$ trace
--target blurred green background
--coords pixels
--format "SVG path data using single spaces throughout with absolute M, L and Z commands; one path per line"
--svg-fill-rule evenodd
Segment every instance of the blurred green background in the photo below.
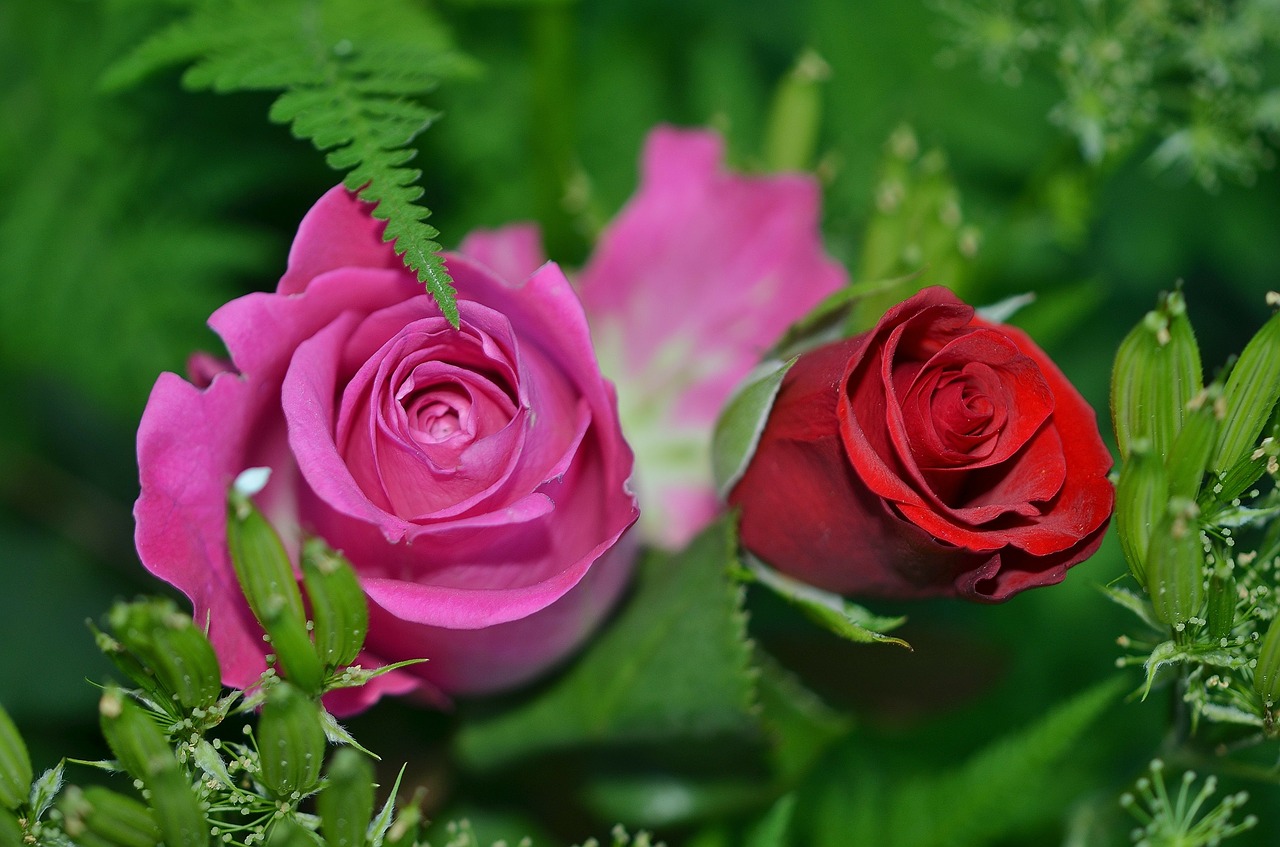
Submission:
M 1207 366 L 1218 367 L 1265 319 L 1263 297 L 1280 269 L 1280 174 L 1264 167 L 1244 182 L 1227 172 L 1212 192 L 1188 174 L 1150 165 L 1169 115 L 1095 165 L 1084 160 L 1078 140 L 1049 119 L 1064 92 L 1053 61 L 1018 64 L 1017 86 L 984 65 L 982 48 L 965 53 L 955 12 L 967 5 L 888 0 L 597 0 L 556 4 L 456 1 L 437 6 L 462 48 L 485 68 L 477 79 L 445 85 L 432 100 L 445 116 L 419 140 L 427 203 L 448 247 L 474 227 L 531 219 L 542 223 L 553 259 L 581 263 L 594 234 L 631 194 L 643 136 L 658 122 L 719 128 L 736 168 L 760 169 L 774 91 L 805 49 L 827 64 L 814 164 L 824 180 L 826 244 L 854 273 L 883 263 L 869 247 L 886 217 L 877 195 L 892 172 L 921 192 L 955 189 L 965 225 L 980 233 L 976 257 L 963 258 L 950 243 L 931 258 L 977 304 L 1033 290 L 1040 298 L 1018 316 L 1092 402 L 1105 426 L 1107 379 L 1117 342 L 1166 289 L 1182 279 Z M 199 349 L 219 349 L 203 322 L 217 305 L 244 292 L 274 287 L 300 215 L 337 179 L 313 149 L 266 121 L 267 95 L 185 93 L 174 71 L 124 94 L 105 95 L 96 86 L 103 69 L 145 34 L 157 11 L 144 3 L 74 0 L 8 0 L 0 6 L 0 179 L 6 201 L 0 216 L 0 647 L 0 698 L 29 736 L 38 768 L 62 755 L 95 756 L 95 686 L 108 672 L 84 625 L 117 598 L 166 590 L 142 570 L 132 552 L 130 507 L 137 490 L 132 435 L 153 379 Z M 1058 587 L 1032 592 L 996 608 L 940 603 L 880 606 L 909 614 L 913 654 L 841 644 L 758 597 L 752 633 L 833 705 L 850 710 L 865 728 L 859 755 L 890 771 L 959 758 L 1110 673 L 1129 619 L 1095 589 L 1125 572 L 1113 543 Z M 1064 783 L 1115 792 L 1134 778 L 1159 741 L 1167 703 L 1118 704 L 1099 728 Z M 453 719 L 391 704 L 354 729 L 365 743 L 421 762 L 422 778 L 448 800 L 451 775 L 439 758 Z M 885 144 L 905 124 L 921 149 L 945 153 L 945 172 L 895 161 Z M 1280 815 L 1270 815 L 1255 843 L 1280 838 Z M 1270 51 L 1258 63 L 1274 83 L 1277 57 Z M 1054 834 L 1008 843 L 1061 843 L 1061 831 Z M 1280 808 L 1274 788 L 1258 802 Z

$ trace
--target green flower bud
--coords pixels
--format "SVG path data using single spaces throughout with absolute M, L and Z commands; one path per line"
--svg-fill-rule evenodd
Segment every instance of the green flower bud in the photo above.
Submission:
M 326 742 L 318 704 L 289 683 L 279 683 L 269 690 L 260 716 L 257 738 L 263 784 L 281 799 L 305 796 L 318 786 Z
M 338 750 L 332 758 L 327 771 L 328 784 L 317 797 L 316 804 L 321 820 L 321 831 L 330 847 L 363 847 L 374 807 L 374 769 L 368 757 L 351 747 L 343 747 Z
M 1111 402 L 1114 425 L 1121 457 L 1128 458 L 1134 440 L 1148 438 L 1155 453 L 1162 458 L 1167 456 L 1175 436 L 1181 430 L 1188 403 L 1199 393 L 1203 385 L 1199 352 L 1181 292 L 1165 294 L 1157 309 L 1149 313 L 1121 342 L 1114 364 L 1111 388 Z
M 1209 580 L 1207 622 L 1207 631 L 1213 639 L 1227 638 L 1231 633 L 1234 625 L 1237 602 L 1237 585 L 1233 576 L 1229 573 L 1214 573 Z
M 1171 498 L 1195 499 L 1198 495 L 1203 477 L 1209 469 L 1210 459 L 1216 446 L 1225 406 L 1220 400 L 1222 390 L 1216 385 L 1212 385 L 1207 389 L 1199 393 L 1189 404 L 1182 428 L 1172 442 L 1166 463 L 1168 472 L 1168 493 Z
M 1203 552 L 1198 522 L 1198 510 L 1193 502 L 1182 499 L 1170 501 L 1168 510 L 1162 518 L 1150 540 L 1146 566 L 1147 590 L 1151 597 L 1156 618 L 1179 629 L 1192 618 L 1199 615 L 1205 603 Z
M 29 847 L 25 844 L 23 830 L 15 814 L 8 809 L 0 808 L 0 847 Z
M 161 729 L 143 708 L 117 687 L 111 686 L 104 691 L 99 702 L 100 723 L 103 735 L 121 767 L 133 777 L 145 782 L 152 772 L 166 765 L 169 759 L 176 761 Z
M 1140 585 L 1147 589 L 1146 563 L 1150 538 L 1164 511 L 1169 498 L 1165 463 L 1150 448 L 1149 441 L 1142 439 L 1134 442 L 1129 456 L 1123 463 L 1116 489 L 1115 516 L 1117 531 L 1125 557 L 1131 572 Z
M 1253 687 L 1261 698 L 1269 711 L 1280 699 L 1280 616 L 1272 620 L 1267 632 L 1262 640 L 1254 672 Z
M 173 602 L 166 599 L 152 599 L 126 604 L 118 604 L 112 609 L 109 618 L 114 633 L 127 650 L 139 658 L 144 666 L 152 671 L 164 690 L 188 710 L 211 707 L 221 695 L 220 670 L 215 652 L 209 640 Z
M 1212 465 L 1215 471 L 1228 471 L 1253 453 L 1262 432 L 1280 396 L 1280 313 L 1272 316 L 1247 344 L 1228 378 L 1223 395 L 1226 407 L 1226 413 Z
M 311 607 L 314 626 L 313 634 L 316 652 L 328 670 L 349 665 L 354 661 L 363 645 L 368 628 L 369 614 L 364 592 L 350 563 L 339 553 L 330 549 L 322 539 L 312 538 L 304 545 L 302 557 L 303 577 Z
M 132 798 L 99 786 L 93 786 L 82 790 L 72 785 L 64 794 L 60 806 L 63 812 L 65 833 L 80 847 L 156 847 L 161 838 L 160 831 L 150 810 L 146 805 Z
M 830 76 L 830 66 L 813 50 L 806 50 L 799 58 L 795 65 L 779 84 L 775 93 L 766 130 L 764 158 L 770 171 L 796 171 L 808 169 L 816 146 L 821 121 L 822 103 L 821 84 Z
M 14 723 L 5 709 L 0 705 L 0 807 L 14 810 L 27 802 L 29 796 L 34 775 L 28 751 Z
M 206 819 L 190 783 L 165 739 L 164 734 L 142 707 L 117 688 L 111 686 L 103 693 L 99 707 L 101 725 L 104 737 L 119 762 L 129 774 L 142 781 L 150 793 L 151 806 L 163 840 L 168 847 L 207 847 L 209 833 Z
M 157 824 L 166 847 L 208 847 L 210 838 L 209 826 L 199 800 L 188 778 L 171 757 L 164 767 L 156 771 L 145 783 L 150 792 L 150 800 Z
M 308 636 L 302 598 L 291 564 L 279 535 L 244 494 L 233 488 L 229 495 L 227 529 L 228 547 L 237 576 L 251 609 L 271 640 L 274 652 L 283 674 L 309 694 L 319 693 L 323 680 L 323 667 Z
M 272 827 L 267 839 L 267 847 L 317 847 L 318 841 L 316 837 L 292 818 L 284 817 L 277 820 Z

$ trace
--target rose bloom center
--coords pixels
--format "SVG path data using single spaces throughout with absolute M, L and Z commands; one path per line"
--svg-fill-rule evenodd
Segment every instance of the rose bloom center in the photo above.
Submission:
M 470 441 L 476 436 L 472 411 L 472 400 L 469 393 L 456 384 L 430 386 L 400 399 L 409 421 L 410 435 L 420 444 L 442 444 L 447 442 Z

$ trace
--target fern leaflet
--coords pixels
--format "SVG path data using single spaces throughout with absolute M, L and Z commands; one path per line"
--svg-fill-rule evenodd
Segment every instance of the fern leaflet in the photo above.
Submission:
M 376 204 L 372 215 L 387 222 L 384 237 L 423 283 L 451 323 L 458 325 L 456 291 L 439 255 L 438 231 L 426 222 L 430 210 L 419 203 L 421 171 L 408 166 L 416 153 L 411 142 L 439 116 L 421 101 L 443 79 L 468 73 L 472 63 L 454 50 L 441 24 L 411 0 L 210 0 L 193 4 L 184 17 L 151 37 L 108 71 L 103 83 L 109 88 L 124 88 L 160 68 L 177 64 L 190 65 L 182 80 L 187 87 L 223 93 L 240 90 L 280 90 L 269 112 L 270 120 L 290 124 L 293 135 L 310 140 L 334 169 L 347 172 L 343 183 L 363 200 Z

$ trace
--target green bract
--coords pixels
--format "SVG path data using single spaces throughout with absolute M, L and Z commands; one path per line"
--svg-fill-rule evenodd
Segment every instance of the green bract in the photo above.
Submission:
M 66 793 L 61 802 L 66 832 L 81 847 L 156 847 L 160 840 L 161 835 L 153 815 L 146 805 L 132 798 L 99 786 L 92 786 L 82 790 L 73 786 Z
M 354 570 L 345 557 L 329 548 L 321 539 L 313 538 L 304 543 L 302 558 L 303 578 L 311 608 L 315 649 L 328 671 L 354 662 L 363 644 L 368 628 L 368 609 L 364 594 Z
M 25 847 L 22 828 L 13 812 L 7 809 L 0 809 L 0 847 Z
M 153 673 L 165 692 L 188 710 L 213 707 L 221 693 L 221 677 L 217 657 L 209 640 L 172 601 L 157 598 L 114 606 L 108 618 L 115 635 L 122 645 Z
M 1166 456 L 1183 424 L 1188 404 L 1202 389 L 1202 378 L 1199 352 L 1181 293 L 1174 292 L 1165 295 L 1156 310 L 1150 312 L 1122 341 L 1116 356 L 1111 385 L 1111 402 L 1116 436 L 1122 459 L 1129 457 L 1135 439 L 1148 439 L 1154 452 L 1162 458 Z
M 368 757 L 349 747 L 343 747 L 334 754 L 326 773 L 328 784 L 318 796 L 316 802 L 321 821 L 321 830 L 330 847 L 362 847 L 373 812 L 374 802 L 373 766 Z
M 150 794 L 150 804 L 166 847 L 206 847 L 209 835 L 207 821 L 185 773 L 179 764 L 161 729 L 141 707 L 117 687 L 109 687 L 104 692 L 99 705 L 101 728 L 110 748 L 126 771 L 141 781 Z
M 1262 699 L 1268 711 L 1280 700 L 1280 617 L 1273 619 L 1262 641 L 1254 672 L 1253 688 Z
M 260 718 L 257 738 L 261 765 L 261 780 L 268 789 L 282 799 L 295 799 L 310 793 L 318 786 L 326 742 L 318 704 L 290 683 L 283 682 L 270 687 Z
M 233 488 L 229 494 L 227 524 L 228 549 L 239 581 L 251 609 L 269 637 L 277 660 L 284 675 L 309 694 L 318 693 L 323 683 L 323 667 L 308 634 L 302 598 L 292 566 L 279 536 L 261 513 L 244 494 Z
M 27 801 L 33 776 L 33 771 L 28 751 L 15 725 L 5 709 L 0 705 L 0 807 L 14 810 Z
M 1223 396 L 1226 407 L 1226 418 L 1222 427 L 1212 465 L 1214 470 L 1226 472 L 1241 462 L 1249 459 L 1280 395 L 1280 314 L 1275 314 L 1255 335 L 1243 350 L 1227 381 Z
M 1181 430 L 1173 440 L 1167 459 L 1168 496 L 1194 500 L 1197 496 L 1216 444 L 1223 414 L 1223 404 L 1217 401 L 1220 396 L 1220 389 L 1215 384 L 1196 396 L 1188 405 Z
M 1234 625 L 1237 599 L 1237 582 L 1231 574 L 1216 573 L 1210 578 L 1208 593 L 1208 608 L 1206 616 L 1208 632 L 1212 638 L 1223 639 L 1229 636 Z
M 1125 557 L 1131 572 L 1140 585 L 1147 587 L 1146 564 L 1150 538 L 1168 503 L 1168 490 L 1167 475 L 1164 462 L 1152 451 L 1148 440 L 1143 439 L 1133 442 L 1129 457 L 1123 464 L 1117 485 L 1115 515 L 1117 531 Z
M 1191 501 L 1179 499 L 1170 502 L 1169 507 L 1151 537 L 1146 563 L 1147 587 L 1157 619 L 1178 628 L 1199 615 L 1205 602 L 1203 554 L 1195 504 Z

